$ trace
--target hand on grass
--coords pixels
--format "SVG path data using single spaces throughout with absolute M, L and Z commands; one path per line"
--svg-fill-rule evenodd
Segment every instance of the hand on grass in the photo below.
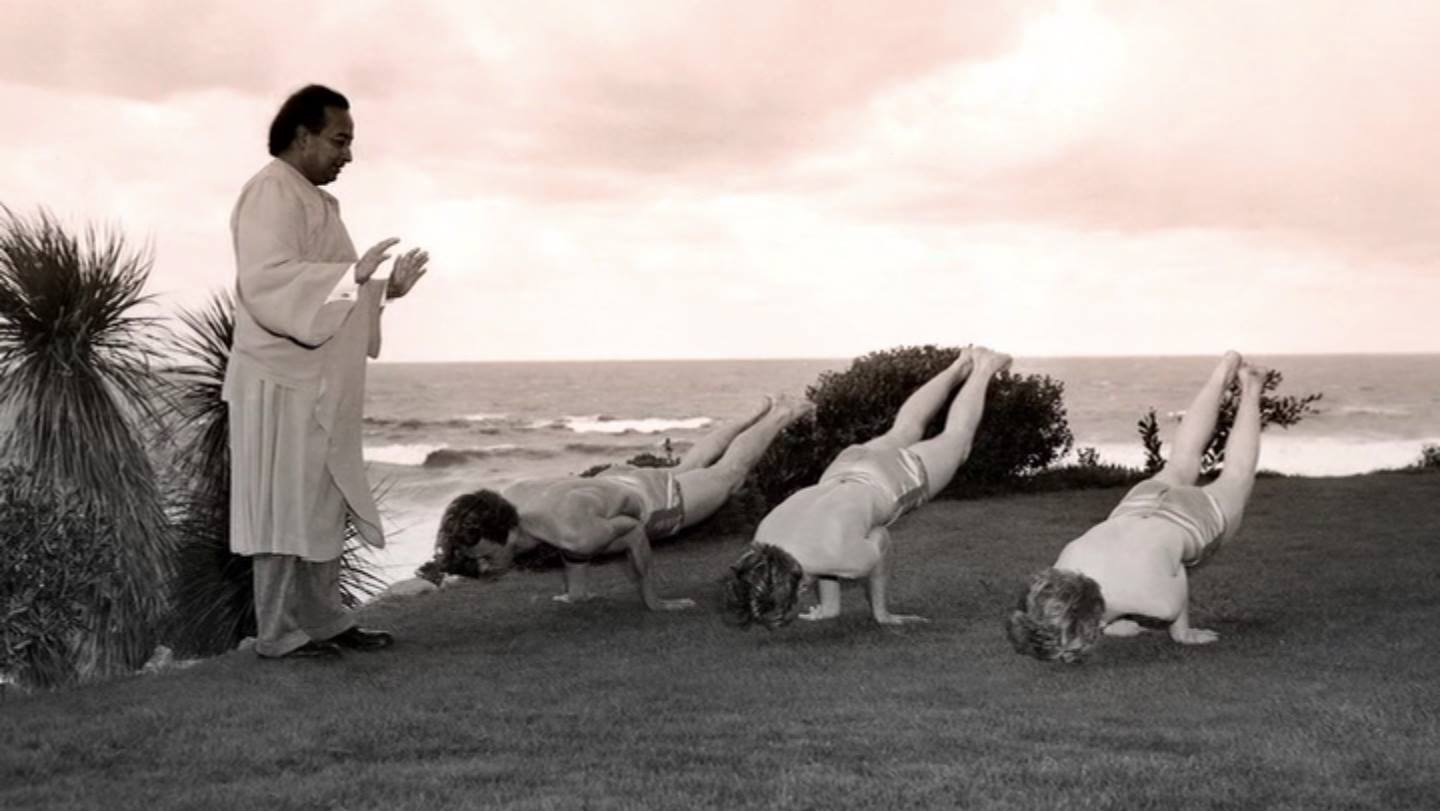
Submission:
M 1171 627 L 1171 636 L 1176 642 L 1186 645 L 1200 645 L 1213 643 L 1218 640 L 1220 635 L 1214 631 L 1196 628 L 1187 628 L 1181 631 Z
M 832 619 L 838 617 L 838 612 L 827 612 L 822 606 L 817 604 L 797 616 L 802 620 L 811 621 L 820 621 Z
M 677 611 L 692 608 L 696 605 L 693 599 L 686 598 L 679 598 L 675 599 L 661 599 L 657 601 L 656 609 L 663 611 Z
M 876 622 L 883 625 L 896 625 L 922 623 L 929 623 L 928 618 L 917 615 L 909 615 L 884 613 L 884 614 L 875 616 Z
M 1139 635 L 1143 629 L 1138 623 L 1132 620 L 1125 619 L 1121 619 L 1110 623 L 1104 627 L 1103 632 L 1106 636 L 1115 637 L 1131 637 Z

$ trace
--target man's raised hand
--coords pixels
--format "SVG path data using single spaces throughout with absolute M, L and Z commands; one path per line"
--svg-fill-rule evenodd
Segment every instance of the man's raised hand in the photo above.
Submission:
M 393 299 L 403 297 L 427 271 L 428 253 L 422 249 L 414 248 L 398 257 L 395 261 L 387 290 L 387 297 Z
M 388 250 L 398 242 L 399 238 L 388 238 L 376 244 L 366 251 L 356 264 L 354 270 L 354 278 L 356 283 L 362 285 L 370 279 L 378 269 L 381 263 L 389 257 Z

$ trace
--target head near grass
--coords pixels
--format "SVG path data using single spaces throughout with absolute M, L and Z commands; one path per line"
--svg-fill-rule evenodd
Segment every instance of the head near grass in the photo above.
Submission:
M 1073 571 L 1051 568 L 1035 574 L 1020 590 L 1016 607 L 1006 619 L 1005 626 L 1008 637 L 1016 651 L 1044 661 L 1081 662 L 1100 637 L 1105 605 L 1098 583 L 1086 575 Z
M 483 489 L 456 497 L 445 509 L 437 534 L 435 559 L 421 568 L 420 576 L 433 580 L 452 574 L 475 578 L 483 576 L 497 576 L 510 568 L 514 555 L 508 542 L 512 531 L 519 525 L 518 511 L 512 503 L 493 490 Z
M 803 575 L 803 570 L 798 561 L 787 552 L 773 545 L 756 543 L 751 545 L 731 567 L 723 582 L 724 594 L 723 615 L 727 623 L 735 627 L 744 628 L 757 624 L 771 630 L 791 622 L 796 616 Z

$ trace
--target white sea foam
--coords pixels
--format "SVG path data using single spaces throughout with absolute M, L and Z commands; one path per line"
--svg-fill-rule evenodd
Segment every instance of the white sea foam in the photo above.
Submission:
M 366 461 L 397 465 L 412 466 L 421 466 L 429 454 L 444 446 L 431 444 L 396 444 L 370 447 L 364 447 L 363 455 Z
M 658 418 L 616 419 L 600 416 L 567 416 L 555 421 L 541 421 L 531 427 L 543 427 L 553 425 L 566 428 L 576 433 L 622 434 L 629 432 L 653 434 L 669 431 L 686 430 L 696 430 L 706 427 L 712 422 L 711 418 L 701 417 L 674 419 Z
M 466 415 L 462 418 L 466 421 L 473 422 L 501 421 L 507 419 L 510 415 L 503 413 L 490 413 L 480 412 Z
M 415 467 L 422 466 L 432 453 L 442 450 L 451 450 L 460 455 L 471 454 L 478 456 L 507 455 L 511 452 L 521 450 L 521 446 L 513 443 L 503 443 L 472 448 L 451 449 L 441 445 L 427 444 L 403 444 L 368 447 L 364 448 L 364 457 L 367 461 Z
M 1393 417 L 1398 418 L 1410 416 L 1411 412 L 1406 408 L 1374 405 L 1355 405 L 1351 406 L 1340 406 L 1332 410 L 1320 409 L 1320 413 L 1327 413 L 1332 416 L 1362 416 Z
M 1259 469 L 1292 475 L 1323 476 L 1343 476 L 1408 466 L 1416 462 L 1426 444 L 1440 444 L 1440 438 L 1371 440 L 1324 437 L 1298 437 L 1270 434 L 1262 436 Z M 1138 441 L 1125 443 L 1089 443 L 1077 439 L 1076 448 L 1091 446 L 1098 450 L 1102 462 L 1137 467 L 1144 465 L 1144 452 Z M 1168 442 L 1164 450 L 1168 454 Z

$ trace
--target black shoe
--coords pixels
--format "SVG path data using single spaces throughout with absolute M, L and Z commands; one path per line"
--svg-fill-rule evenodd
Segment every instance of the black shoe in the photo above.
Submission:
M 365 629 L 355 626 L 329 639 L 326 643 L 353 650 L 370 651 L 386 648 L 392 645 L 394 640 L 392 635 L 388 632 Z
M 270 659 L 299 659 L 303 658 L 326 659 L 339 659 L 344 656 L 340 646 L 330 641 L 310 641 L 300 647 L 280 656 L 271 656 L 261 655 L 261 658 Z

